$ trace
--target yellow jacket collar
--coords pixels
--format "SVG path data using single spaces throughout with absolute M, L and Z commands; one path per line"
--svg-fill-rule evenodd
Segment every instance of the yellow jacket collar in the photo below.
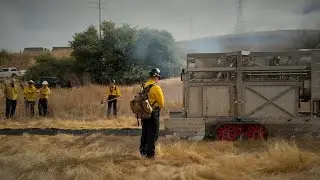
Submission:
M 147 82 L 147 84 L 155 84 L 153 83 L 157 84 L 157 82 L 151 79 L 150 78 Z

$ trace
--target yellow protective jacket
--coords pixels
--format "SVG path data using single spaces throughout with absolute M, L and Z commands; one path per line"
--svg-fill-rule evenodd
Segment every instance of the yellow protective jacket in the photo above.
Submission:
M 39 89 L 40 99 L 48 99 L 49 96 L 51 92 L 49 88 L 50 87 L 43 88 L 43 87 Z
M 107 92 L 106 93 L 108 98 L 110 95 L 114 96 L 121 97 L 121 93 L 119 87 L 115 86 L 113 87 L 109 87 L 107 88 Z
M 152 86 L 148 94 L 148 98 L 151 105 L 153 105 L 153 108 L 158 107 L 161 109 L 163 109 L 164 105 L 164 97 L 163 92 L 161 88 L 156 82 L 151 79 L 147 81 L 143 86 L 145 89 L 148 85 L 153 84 L 155 85 L 153 86 Z
M 27 101 L 35 101 L 36 99 L 36 92 L 37 90 L 35 86 L 31 86 L 33 87 L 25 87 L 24 90 L 24 96 Z
M 4 93 L 5 97 L 11 100 L 17 100 L 18 96 L 18 90 L 16 86 L 14 87 L 13 87 L 10 85 L 5 85 L 4 89 Z

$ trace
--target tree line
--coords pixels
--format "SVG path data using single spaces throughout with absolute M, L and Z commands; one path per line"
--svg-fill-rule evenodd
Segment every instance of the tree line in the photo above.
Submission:
M 31 79 L 36 80 L 43 76 L 55 76 L 62 80 L 71 80 L 78 84 L 84 84 L 89 82 L 102 84 L 114 79 L 121 84 L 132 84 L 144 81 L 150 68 L 158 67 L 165 78 L 178 76 L 185 64 L 185 55 L 176 48 L 173 36 L 168 31 L 133 27 L 127 24 L 117 27 L 116 24 L 110 21 L 104 21 L 102 24 L 102 36 L 100 39 L 98 29 L 92 25 L 83 31 L 74 34 L 73 39 L 69 43 L 73 51 L 71 57 L 65 58 L 60 58 L 54 57 L 49 54 L 42 55 L 36 58 L 36 63 L 27 72 L 25 79 Z M 292 47 L 288 47 L 288 50 L 297 49 L 316 49 L 320 48 L 320 33 L 316 33 L 308 34 L 307 31 L 302 31 L 293 42 Z M 5 50 L 0 50 L 0 66 L 12 59 L 12 55 Z
M 78 80 L 80 84 L 88 81 L 99 84 L 108 82 L 113 79 L 122 84 L 133 84 L 139 82 L 144 81 L 150 69 L 157 67 L 161 70 L 161 74 L 166 78 L 176 76 L 180 74 L 184 61 L 181 55 L 175 45 L 175 41 L 171 33 L 164 30 L 158 30 L 154 29 L 133 27 L 127 24 L 117 27 L 115 23 L 110 21 L 103 21 L 101 28 L 103 36 L 99 37 L 98 29 L 92 25 L 82 32 L 75 33 L 72 41 L 68 42 L 73 50 L 70 58 L 58 58 L 54 57 L 49 54 L 42 55 L 36 58 L 36 63 L 27 72 L 26 79 L 37 79 L 42 76 L 54 76 L 64 80 Z

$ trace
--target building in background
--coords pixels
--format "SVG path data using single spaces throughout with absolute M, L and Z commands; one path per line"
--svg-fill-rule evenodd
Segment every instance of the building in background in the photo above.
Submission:
M 23 49 L 25 50 L 22 52 L 27 53 L 39 53 L 50 52 L 50 50 L 46 48 L 42 47 L 28 47 Z
M 72 49 L 69 47 L 53 47 L 50 53 L 53 56 L 61 58 L 62 57 L 70 57 L 71 55 Z

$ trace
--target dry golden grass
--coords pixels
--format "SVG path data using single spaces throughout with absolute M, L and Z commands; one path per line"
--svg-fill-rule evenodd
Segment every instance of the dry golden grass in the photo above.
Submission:
M 0 136 L 0 175 L 1 179 L 96 179 L 151 179 L 155 180 L 162 179 L 172 179 L 179 180 L 190 179 L 246 180 L 255 179 L 281 180 L 298 179 L 320 179 L 319 151 L 311 150 L 306 144 L 319 147 L 320 141 L 316 140 L 305 142 L 286 142 L 279 140 L 271 140 L 267 142 L 238 142 L 234 143 L 228 142 L 199 142 L 173 141 L 160 139 L 157 148 L 157 156 L 156 160 L 141 159 L 137 152 L 139 137 L 114 137 L 97 134 L 88 136 L 80 136 L 58 135 L 53 137 L 47 136 L 36 136 L 26 135 L 18 137 L 10 136 Z
M 83 127 L 88 128 L 123 127 L 129 127 L 136 126 L 137 122 L 129 107 L 129 102 L 133 97 L 135 92 L 139 91 L 140 85 L 137 85 L 128 87 L 126 86 L 120 87 L 122 95 L 122 97 L 119 101 L 118 105 L 119 120 L 105 120 L 106 110 L 106 106 L 101 104 L 101 100 L 105 98 L 106 86 L 89 85 L 87 86 L 76 88 L 72 90 L 62 89 L 52 89 L 52 93 L 49 99 L 49 119 L 44 120 L 37 117 L 30 119 L 25 116 L 22 90 L 19 94 L 15 120 L 0 121 L 0 128 L 9 127 L 15 128 L 28 127 L 51 127 L 70 128 L 74 129 Z M 182 87 L 179 79 L 169 79 L 162 82 L 161 83 L 165 96 L 165 100 L 166 106 L 162 113 L 162 118 L 168 115 L 169 110 L 180 110 L 182 106 L 181 99 L 182 101 Z M 5 112 L 5 100 L 1 91 L 2 101 L 0 107 L 3 113 Z M 4 113 L 1 118 L 4 119 Z M 37 112 L 37 105 L 36 107 L 36 114 Z

